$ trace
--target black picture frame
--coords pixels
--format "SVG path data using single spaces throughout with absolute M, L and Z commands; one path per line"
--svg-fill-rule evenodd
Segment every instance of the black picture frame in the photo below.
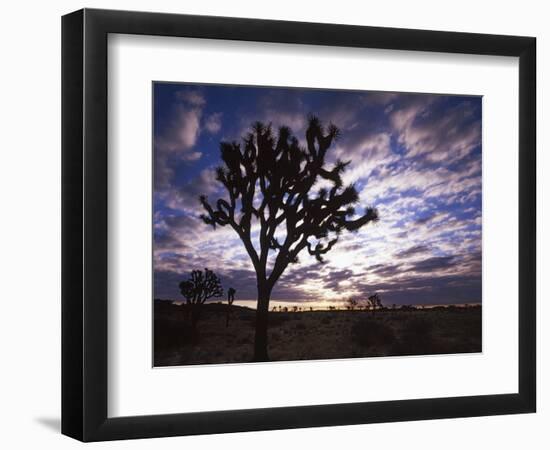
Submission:
M 62 433 L 83 441 L 91 441 L 341 425 L 535 412 L 536 406 L 536 58 L 536 38 L 526 37 L 401 29 L 234 18 L 84 9 L 62 17 Z M 109 33 L 200 38 L 436 52 L 512 56 L 519 57 L 519 291 L 519 379 L 518 392 L 493 395 L 285 407 L 109 418 L 107 414 L 107 232 L 107 37 Z

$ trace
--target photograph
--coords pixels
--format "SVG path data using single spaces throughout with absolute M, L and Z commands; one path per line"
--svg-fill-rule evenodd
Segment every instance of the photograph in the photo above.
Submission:
M 128 0 L 31 2 L 4 3 L 2 93 L 2 272 L 3 276 L 1 418 L 0 448 L 57 450 L 113 449 L 283 450 L 364 446 L 406 450 L 549 449 L 550 389 L 539 389 L 550 373 L 550 309 L 544 299 L 550 288 L 550 175 L 549 126 L 537 126 L 537 113 L 550 110 L 550 28 L 543 2 L 528 0 L 499 7 L 479 0 L 448 4 L 434 0 L 379 2 L 222 1 L 190 2 Z
M 212 364 L 471 353 L 482 352 L 482 96 L 203 84 L 154 81 L 153 88 L 153 367 Z

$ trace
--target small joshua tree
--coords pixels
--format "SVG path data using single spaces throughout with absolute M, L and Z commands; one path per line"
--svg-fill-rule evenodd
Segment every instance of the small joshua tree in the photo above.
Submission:
M 356 231 L 379 218 L 376 209 L 367 207 L 362 214 L 357 214 L 354 206 L 359 200 L 358 192 L 353 185 L 343 186 L 342 174 L 350 162 L 337 161 L 332 167 L 327 167 L 327 152 L 339 134 L 338 128 L 331 124 L 327 127 L 323 126 L 318 118 L 311 116 L 305 136 L 306 147 L 303 147 L 288 127 L 280 127 L 276 134 L 270 125 L 257 122 L 243 139 L 242 145 L 236 142 L 222 142 L 220 146 L 223 165 L 217 169 L 216 179 L 225 187 L 227 196 L 212 203 L 204 195 L 199 198 L 205 212 L 201 217 L 205 223 L 214 226 L 230 226 L 240 238 L 256 272 L 258 295 L 257 301 L 254 352 L 254 361 L 267 361 L 268 312 L 271 293 L 276 283 L 289 265 L 297 262 L 299 254 L 304 250 L 319 261 L 333 248 L 344 231 Z M 252 223 L 259 224 L 258 242 L 253 242 Z M 316 191 L 319 181 L 328 186 Z
M 236 290 L 234 288 L 230 287 L 228 290 L 227 294 L 228 298 L 227 297 L 228 303 L 226 319 L 226 327 L 228 327 L 231 313 L 231 307 L 234 301 L 235 297 Z
M 204 272 L 200 270 L 193 270 L 190 275 L 189 279 L 181 282 L 179 286 L 181 293 L 186 299 L 186 307 L 190 314 L 193 337 L 193 343 L 198 342 L 198 337 L 197 324 L 200 318 L 203 304 L 212 297 L 221 297 L 223 293 L 220 280 L 213 271 L 205 267 Z
M 376 307 L 377 308 L 382 308 L 381 297 L 376 293 L 368 297 L 368 301 L 370 305 L 373 315 L 375 314 Z
M 346 305 L 348 309 L 353 311 L 357 306 L 358 305 L 358 301 L 355 298 L 351 297 L 346 300 Z

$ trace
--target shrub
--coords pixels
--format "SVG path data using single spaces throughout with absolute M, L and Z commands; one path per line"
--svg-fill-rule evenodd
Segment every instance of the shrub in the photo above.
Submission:
M 364 347 L 388 345 L 395 343 L 395 335 L 393 329 L 385 323 L 370 318 L 358 321 L 352 326 L 351 333 L 353 342 Z

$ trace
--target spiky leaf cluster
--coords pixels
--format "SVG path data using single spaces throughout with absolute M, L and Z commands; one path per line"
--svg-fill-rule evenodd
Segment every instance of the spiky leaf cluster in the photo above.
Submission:
M 343 186 L 342 175 L 350 162 L 337 161 L 330 169 L 326 167 L 327 152 L 339 134 L 337 127 L 331 124 L 325 128 L 316 117 L 310 117 L 305 137 L 306 145 L 302 146 L 288 127 L 281 127 L 275 135 L 271 126 L 257 121 L 241 143 L 233 142 L 222 142 L 220 148 L 223 165 L 216 170 L 216 178 L 226 189 L 229 197 L 210 204 L 206 196 L 201 196 L 200 201 L 206 212 L 201 217 L 204 222 L 214 227 L 230 225 L 241 239 L 258 273 L 273 284 L 277 280 L 289 263 L 297 262 L 299 253 L 304 249 L 322 263 L 323 256 L 331 250 L 344 230 L 355 231 L 368 223 L 378 221 L 378 214 L 375 208 L 366 208 L 363 214 L 357 217 L 354 205 L 358 200 L 358 193 L 354 185 Z M 259 253 L 251 239 L 251 224 L 253 219 L 260 221 Z M 269 278 L 265 272 L 268 254 L 272 251 L 277 255 Z M 275 231 L 286 230 L 284 239 L 278 238 Z M 316 183 L 327 186 L 314 192 Z

